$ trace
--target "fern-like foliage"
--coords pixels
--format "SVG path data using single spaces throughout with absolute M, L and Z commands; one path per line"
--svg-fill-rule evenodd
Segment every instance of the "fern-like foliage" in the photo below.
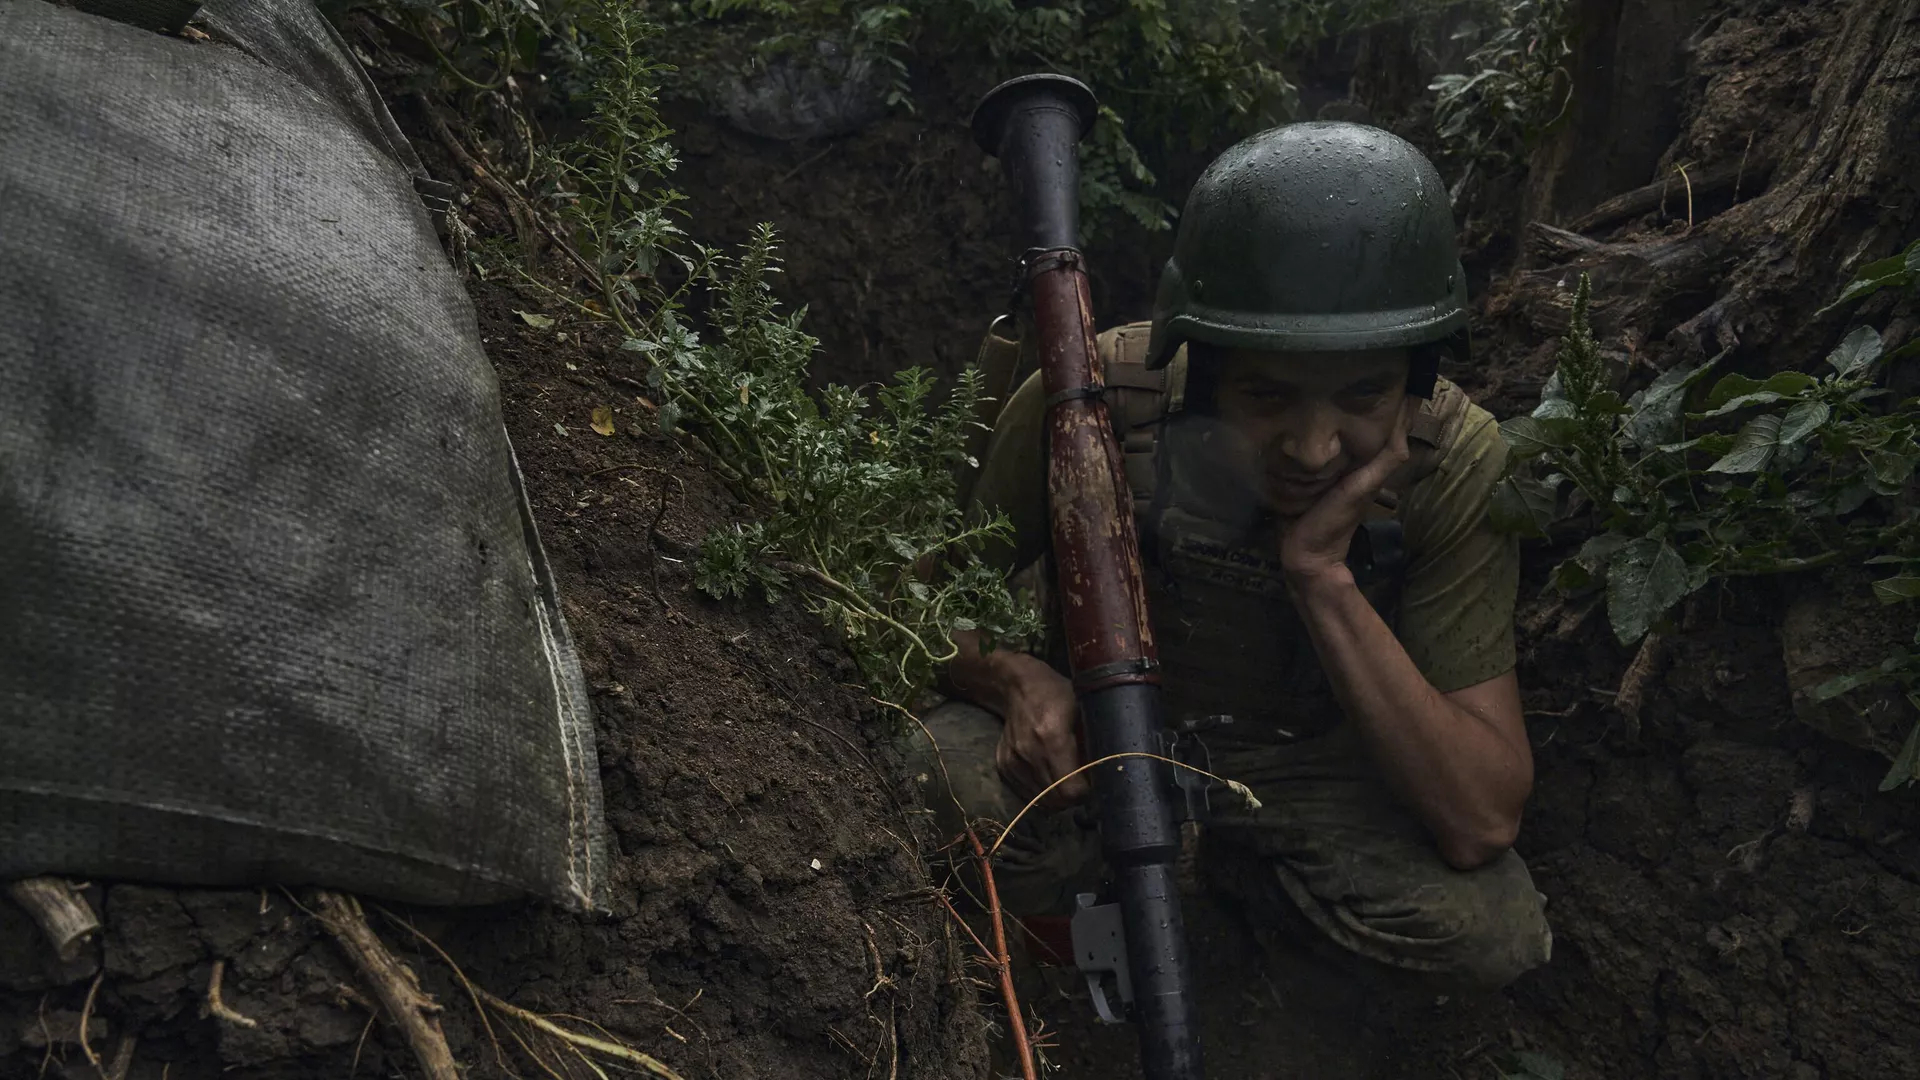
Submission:
M 658 335 L 628 343 L 652 358 L 651 382 L 663 399 L 662 425 L 692 428 L 728 467 L 759 513 L 757 522 L 718 531 L 703 546 L 696 577 L 699 587 L 720 598 L 795 589 L 849 647 L 875 695 L 899 701 L 928 686 L 939 666 L 954 656 L 953 633 L 978 629 L 991 640 L 1016 640 L 1037 631 L 1036 614 L 1015 602 L 1002 576 L 978 557 L 989 542 L 1009 538 L 1006 518 L 967 519 L 956 504 L 955 473 L 966 460 L 967 437 L 982 390 L 978 371 L 965 372 L 944 402 L 934 404 L 934 378 L 923 368 L 908 369 L 871 397 L 850 387 L 828 386 L 817 400 L 805 388 L 815 341 L 801 329 L 802 312 L 781 313 L 768 281 L 779 269 L 775 232 L 763 225 L 738 255 L 711 258 L 704 277 L 717 302 L 705 340 L 669 318 Z

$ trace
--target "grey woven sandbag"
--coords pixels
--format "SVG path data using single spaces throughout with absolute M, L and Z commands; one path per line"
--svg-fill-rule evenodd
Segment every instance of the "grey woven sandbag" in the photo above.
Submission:
M 37 0 L 0 0 L 0 880 L 47 872 L 181 884 L 312 883 L 414 902 L 460 904 L 539 896 L 576 908 L 600 905 L 606 856 L 597 766 L 584 686 L 520 484 L 471 307 L 412 188 L 412 154 L 330 28 L 304 0 L 219 0 L 202 12 L 215 43 L 164 36 Z

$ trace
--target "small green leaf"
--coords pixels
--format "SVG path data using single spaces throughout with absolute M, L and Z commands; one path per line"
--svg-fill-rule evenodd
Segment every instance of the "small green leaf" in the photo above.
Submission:
M 1879 787 L 1880 792 L 1889 792 L 1920 778 L 1920 724 L 1916 724 L 1911 730 L 1902 748 Z
M 1706 409 L 1715 409 L 1736 398 L 1759 391 L 1764 384 L 1759 380 L 1743 374 L 1734 373 L 1725 376 L 1718 381 L 1708 393 L 1705 403 Z
M 1649 536 L 1633 540 L 1621 547 L 1611 560 L 1608 576 L 1607 602 L 1609 618 L 1618 639 L 1622 644 L 1630 644 L 1642 638 L 1653 623 L 1688 593 L 1688 568 L 1683 558 L 1667 541 Z
M 1571 595 L 1581 593 L 1592 587 L 1595 583 L 1594 574 L 1576 559 L 1569 558 L 1556 565 L 1550 574 L 1550 584 L 1560 592 Z
M 1792 445 L 1826 424 L 1831 415 L 1831 409 L 1826 403 L 1819 401 L 1803 401 L 1789 409 L 1782 420 L 1778 434 L 1778 442 L 1782 445 Z
M 1920 599 L 1920 576 L 1902 575 L 1875 581 L 1872 586 L 1876 597 L 1882 604 L 1891 604 L 1909 600 Z
M 1529 538 L 1542 538 L 1555 518 L 1558 492 L 1557 487 L 1527 476 L 1513 475 L 1500 480 L 1493 489 L 1489 509 L 1490 520 L 1496 529 Z
M 1755 388 L 1720 401 L 1706 412 L 1698 415 L 1703 419 L 1723 415 L 1759 404 L 1765 404 L 1799 396 L 1820 385 L 1814 377 L 1798 371 L 1778 372 L 1763 382 L 1756 382 L 1743 376 L 1736 376 L 1743 381 L 1734 386 L 1747 385 Z M 1723 389 L 1728 387 L 1728 380 L 1723 380 L 1709 396 L 1709 404 L 1720 398 Z
M 1630 542 L 1628 537 L 1618 533 L 1599 533 L 1585 541 L 1574 558 L 1589 569 L 1597 576 L 1603 573 L 1613 557 Z
M 1782 417 L 1773 413 L 1752 418 L 1739 432 L 1732 448 L 1726 455 L 1708 467 L 1707 472 L 1739 474 L 1762 471 L 1771 460 L 1777 448 L 1782 424 Z
M 1537 456 L 1550 450 L 1564 447 L 1566 442 L 1560 435 L 1558 426 L 1545 423 L 1535 417 L 1524 416 L 1509 419 L 1499 425 L 1499 432 L 1515 457 L 1523 459 Z
M 1869 455 L 1868 462 L 1875 491 L 1880 494 L 1889 495 L 1897 494 L 1913 474 L 1916 465 L 1917 455 L 1913 453 L 1901 453 L 1889 450 L 1879 450 Z
M 518 316 L 528 325 L 537 329 L 551 328 L 554 324 L 554 319 L 548 316 L 515 309 L 514 313 Z
M 1871 327 L 1862 326 L 1853 330 L 1827 358 L 1827 363 L 1834 367 L 1838 376 L 1842 378 L 1852 378 L 1860 375 L 1883 353 L 1883 344 L 1879 333 Z
M 1663 372 L 1646 389 L 1635 395 L 1628 405 L 1629 414 L 1623 429 L 1638 447 L 1651 447 L 1672 441 L 1680 434 L 1679 425 L 1687 390 L 1704 375 L 1719 360 L 1717 356 L 1692 367 L 1676 367 Z

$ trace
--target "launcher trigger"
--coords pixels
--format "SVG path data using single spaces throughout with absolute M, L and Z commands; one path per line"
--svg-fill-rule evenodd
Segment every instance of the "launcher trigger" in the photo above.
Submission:
M 1084 975 L 1097 1016 L 1102 1023 L 1117 1024 L 1125 1022 L 1125 1011 L 1134 1001 L 1122 915 L 1119 904 L 1095 904 L 1095 894 L 1081 893 L 1076 896 L 1077 909 L 1071 920 L 1071 935 L 1076 966 Z M 1109 979 L 1117 993 L 1119 1008 L 1109 999 L 1107 991 Z

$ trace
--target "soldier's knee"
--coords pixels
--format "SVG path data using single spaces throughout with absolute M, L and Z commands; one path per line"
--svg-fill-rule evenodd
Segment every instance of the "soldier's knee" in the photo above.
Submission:
M 950 700 L 926 712 L 906 735 L 908 756 L 926 804 L 942 822 L 959 830 L 966 818 L 983 817 L 1004 820 L 1006 793 L 998 775 L 995 756 L 1003 724 L 997 715 L 968 701 Z
M 1545 917 L 1544 901 L 1519 857 L 1510 851 L 1493 863 L 1473 872 L 1456 875 L 1433 891 L 1423 921 L 1432 933 L 1424 966 L 1436 981 L 1462 990 L 1497 990 L 1550 959 L 1552 934 Z

